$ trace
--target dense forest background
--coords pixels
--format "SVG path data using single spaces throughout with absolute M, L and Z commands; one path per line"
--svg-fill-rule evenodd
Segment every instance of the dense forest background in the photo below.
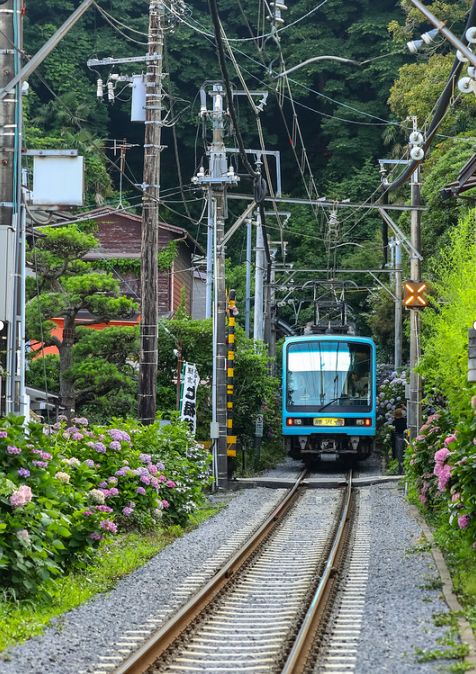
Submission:
M 269 22 L 263 19 L 264 3 L 257 0 L 220 0 L 221 19 L 248 87 L 270 93 L 261 117 L 267 149 L 280 150 L 284 193 L 305 197 L 310 175 L 305 165 L 304 144 L 318 194 L 359 203 L 379 197 L 379 157 L 403 158 L 408 147 L 409 115 L 417 115 L 419 127 L 424 132 L 455 57 L 441 38 L 416 55 L 410 55 L 404 43 L 430 28 L 406 0 L 356 0 L 352 2 L 303 0 L 289 1 L 279 45 L 273 39 L 253 40 L 250 36 L 269 31 Z M 140 193 L 136 186 L 142 182 L 143 125 L 129 122 L 130 89 L 118 90 L 114 105 L 96 99 L 96 78 L 106 79 L 113 69 L 103 67 L 94 72 L 85 65 L 89 58 L 136 56 L 146 52 L 147 0 L 103 0 L 98 4 L 107 14 L 93 7 L 33 76 L 28 99 L 26 141 L 30 147 L 77 147 L 87 156 L 88 206 L 118 203 L 119 170 L 114 141 L 125 139 L 133 146 L 127 151 L 124 187 L 128 208 L 140 206 Z M 205 80 L 221 78 L 215 51 L 206 0 L 190 0 L 184 19 L 167 38 L 166 70 L 170 74 L 167 88 L 175 129 L 165 129 L 163 161 L 163 218 L 188 229 L 203 242 L 206 230 L 200 217 L 203 203 L 200 194 L 190 189 L 190 179 L 204 159 L 207 133 L 198 117 L 198 90 Z M 269 224 L 270 237 L 288 241 L 286 261 L 302 267 L 381 268 L 387 259 L 387 235 L 377 214 L 364 210 L 341 210 L 331 251 L 328 238 L 328 215 L 308 208 L 291 208 L 292 216 L 283 232 L 273 220 Z M 455 96 L 423 170 L 423 194 L 429 209 L 423 219 L 423 253 L 427 261 L 435 254 L 468 201 L 442 202 L 439 189 L 453 178 L 474 150 L 474 96 Z M 392 300 L 387 291 L 363 288 L 350 296 L 363 331 L 376 333 L 381 347 L 390 353 L 393 328 Z M 28 5 L 25 37 L 26 53 L 34 53 L 80 2 L 46 0 Z M 435 13 L 447 19 L 453 31 L 461 35 L 469 5 L 468 0 L 436 1 L 430 5 Z M 324 61 L 310 65 L 290 75 L 288 88 L 277 81 L 281 58 L 289 67 L 316 55 L 339 55 L 364 63 L 360 66 Z M 245 97 L 237 100 L 240 128 L 247 147 L 260 147 L 256 124 Z M 239 287 L 243 280 L 244 241 L 239 233 L 228 248 L 230 282 Z M 408 201 L 409 189 L 405 187 L 389 198 L 402 202 Z M 240 213 L 240 202 L 230 202 L 229 220 Z M 359 286 L 373 285 L 358 275 L 347 276 Z M 136 67 L 119 67 L 115 72 L 129 74 L 142 72 Z M 251 186 L 244 176 L 239 190 L 251 192 Z M 233 83 L 242 88 L 230 62 Z M 231 129 L 226 144 L 236 146 Z M 283 308 L 283 317 L 292 320 L 289 308 Z M 405 214 L 399 219 L 402 227 L 409 225 Z

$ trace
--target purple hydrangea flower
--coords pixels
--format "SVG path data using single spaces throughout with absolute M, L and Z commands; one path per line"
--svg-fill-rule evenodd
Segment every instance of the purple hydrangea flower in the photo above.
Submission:
M 116 485 L 118 482 L 117 477 L 112 476 L 108 478 L 108 483 L 111 484 Z
M 121 450 L 121 446 L 120 442 L 116 441 L 111 441 L 109 444 L 109 448 L 115 451 L 119 451 Z
M 145 495 L 146 494 L 146 490 L 142 487 L 138 487 L 136 490 L 136 493 L 141 495 Z
M 76 432 L 71 435 L 72 439 L 78 441 L 83 439 L 84 437 L 84 435 L 83 434 L 79 432 Z
M 158 470 L 157 466 L 153 464 L 150 463 L 147 467 L 148 470 L 150 474 L 155 475 L 157 474 Z
M 52 455 L 50 453 L 42 451 L 40 455 L 42 460 L 44 461 L 48 461 L 52 459 Z
M 109 520 L 102 520 L 99 526 L 104 530 L 110 532 L 114 534 L 117 533 L 117 527 L 115 523 Z
M 106 446 L 101 442 L 97 442 L 92 444 L 96 452 L 102 454 L 106 453 Z
M 110 496 L 114 496 L 112 497 L 119 495 L 120 492 L 118 491 L 120 490 L 115 487 L 113 487 L 109 490 Z
M 103 489 L 107 489 L 108 487 L 108 483 L 106 481 L 102 481 L 99 485 L 100 488 Z
M 165 470 L 165 466 L 162 462 L 158 462 L 157 465 L 158 470 L 161 471 Z
M 124 516 L 129 517 L 133 512 L 133 508 L 127 506 L 123 508 L 122 512 Z
M 17 455 L 21 454 L 21 448 L 14 446 L 8 446 L 6 452 L 10 455 Z
M 80 418 L 73 418 L 72 421 L 76 424 L 82 426 L 88 426 L 88 422 L 87 418 L 83 417 L 78 417 Z
M 110 429 L 108 432 L 112 440 L 119 442 L 130 442 L 130 438 L 129 434 L 125 432 L 118 429 Z
M 6 431 L 0 431 L 0 439 L 3 439 L 7 438 L 7 434 L 8 435 Z
M 93 468 L 95 467 L 95 464 L 93 460 L 92 459 L 88 459 L 84 462 L 88 467 Z
M 150 475 L 142 474 L 140 478 L 140 481 L 145 484 L 148 485 L 150 485 L 151 481 Z
M 147 464 L 151 463 L 151 455 L 149 454 L 141 453 L 139 456 L 139 460 L 144 463 L 148 463 Z
M 113 512 L 113 508 L 110 507 L 106 505 L 98 505 L 94 507 L 96 508 L 95 509 L 100 512 L 109 513 Z
M 30 472 L 28 469 L 21 467 L 23 468 L 18 469 L 18 476 L 23 478 L 27 478 L 30 476 Z
M 103 537 L 100 533 L 96 532 L 94 532 L 90 534 L 89 538 L 93 540 L 94 541 L 101 541 Z
M 33 460 L 32 463 L 33 466 L 44 469 L 48 467 L 48 465 L 46 462 L 37 460 Z

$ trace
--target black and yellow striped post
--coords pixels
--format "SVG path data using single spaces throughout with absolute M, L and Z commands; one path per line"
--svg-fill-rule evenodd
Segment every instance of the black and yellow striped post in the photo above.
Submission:
M 236 290 L 230 290 L 229 293 L 227 309 L 228 321 L 227 348 L 228 346 L 227 357 L 227 441 L 228 473 L 230 478 L 233 474 L 234 462 L 236 455 L 236 448 L 237 438 L 234 434 L 233 427 L 234 395 L 234 379 L 236 334 L 235 334 L 236 316 L 238 312 L 236 305 Z

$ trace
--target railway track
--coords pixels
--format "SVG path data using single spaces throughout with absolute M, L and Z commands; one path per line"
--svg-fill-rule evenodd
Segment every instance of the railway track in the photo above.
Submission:
M 299 476 L 294 486 L 257 531 L 205 586 L 131 656 L 114 670 L 115 674 L 158 674 L 186 672 L 284 672 L 288 674 L 313 670 L 316 653 L 316 638 L 325 634 L 325 623 L 330 614 L 329 601 L 336 596 L 339 565 L 344 559 L 352 521 L 352 473 L 348 474 L 346 488 L 331 490 L 308 490 L 303 487 L 305 472 Z

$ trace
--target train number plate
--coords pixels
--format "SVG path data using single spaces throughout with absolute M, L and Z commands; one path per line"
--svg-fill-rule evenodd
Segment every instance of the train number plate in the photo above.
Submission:
M 316 426 L 335 427 L 340 426 L 344 426 L 344 419 L 340 418 L 325 418 L 319 417 L 321 418 L 313 418 L 313 425 Z

